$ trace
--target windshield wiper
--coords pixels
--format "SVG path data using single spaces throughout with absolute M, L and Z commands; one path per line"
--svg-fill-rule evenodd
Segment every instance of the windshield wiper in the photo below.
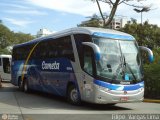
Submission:
M 128 67 L 129 70 L 133 77 L 135 82 L 137 82 L 136 76 L 134 74 L 129 64 L 126 62 L 125 57 L 126 56 L 122 55 L 124 63 L 125 66 Z
M 121 62 L 116 70 L 115 74 L 113 75 L 111 83 L 115 80 L 117 79 L 118 74 L 122 68 L 122 72 L 121 73 L 123 77 L 124 78 L 126 70 L 126 66 L 128 68 L 134 79 L 134 82 L 137 82 L 136 76 L 134 74 L 130 66 L 126 61 L 125 57 L 122 53 L 122 55 L 120 59 Z

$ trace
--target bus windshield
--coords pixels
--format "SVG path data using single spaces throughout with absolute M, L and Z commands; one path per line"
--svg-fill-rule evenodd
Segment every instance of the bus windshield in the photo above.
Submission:
M 142 75 L 141 74 L 141 70 L 140 72 L 141 66 L 140 57 L 139 53 L 138 48 L 135 41 L 116 40 L 111 39 L 94 37 L 93 40 L 93 42 L 99 46 L 101 53 L 101 57 L 100 61 L 96 62 L 96 72 L 97 76 L 104 78 L 111 79 L 109 80 L 115 81 L 113 80 L 120 81 L 124 81 L 122 80 L 131 81 L 135 80 L 137 81 L 141 80 Z

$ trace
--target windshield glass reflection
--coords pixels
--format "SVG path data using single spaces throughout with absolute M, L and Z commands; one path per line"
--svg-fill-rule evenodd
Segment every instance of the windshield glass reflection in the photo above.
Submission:
M 94 43 L 98 45 L 100 49 L 101 53 L 101 57 L 100 61 L 96 62 L 96 68 L 97 76 L 98 76 L 110 79 L 112 80 L 113 79 L 121 81 L 124 80 L 140 80 L 141 76 L 140 67 L 140 58 L 138 53 L 138 49 L 136 46 L 136 45 L 135 41 L 124 41 L 108 39 L 104 38 L 100 38 L 94 37 L 93 39 Z

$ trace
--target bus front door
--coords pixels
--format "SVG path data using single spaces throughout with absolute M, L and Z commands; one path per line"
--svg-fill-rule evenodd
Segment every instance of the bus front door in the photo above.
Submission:
M 83 54 L 82 65 L 83 73 L 82 71 L 83 81 L 83 86 L 82 84 L 83 88 L 83 99 L 86 101 L 91 101 L 93 98 L 93 77 L 92 77 L 94 73 L 94 67 L 93 69 L 94 64 L 93 59 L 94 61 L 93 52 L 93 51 L 91 47 L 85 46 L 84 47 L 83 51 L 84 49 L 82 56 Z

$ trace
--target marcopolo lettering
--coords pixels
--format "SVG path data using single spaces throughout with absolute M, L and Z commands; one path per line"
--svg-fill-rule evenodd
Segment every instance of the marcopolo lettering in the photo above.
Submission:
M 45 70 L 49 70 L 47 69 L 52 70 L 59 70 L 60 63 L 57 63 L 56 61 L 52 63 L 46 63 L 44 60 L 42 63 L 42 69 Z

